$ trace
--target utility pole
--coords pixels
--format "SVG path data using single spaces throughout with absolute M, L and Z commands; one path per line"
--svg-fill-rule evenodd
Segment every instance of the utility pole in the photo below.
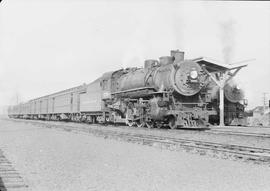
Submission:
M 268 100 L 266 95 L 268 95 L 268 93 L 267 92 L 263 92 L 263 117 L 265 114 L 267 118 L 268 116 L 268 126 L 270 126 L 270 100 Z M 268 110 L 266 109 L 269 108 L 269 112 L 268 113 L 264 113 Z M 269 103 L 268 107 L 267 105 L 267 99 Z
M 267 99 L 266 95 L 269 94 L 267 92 L 263 92 L 263 113 L 265 113 L 266 107 L 266 103 Z
M 268 100 L 268 106 L 269 110 L 268 117 L 268 126 L 270 126 L 270 100 Z

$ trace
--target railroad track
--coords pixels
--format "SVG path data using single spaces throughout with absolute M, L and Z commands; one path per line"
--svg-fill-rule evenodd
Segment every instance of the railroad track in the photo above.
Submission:
M 188 132 L 200 132 L 209 134 L 224 135 L 230 135 L 243 136 L 261 138 L 270 138 L 270 134 L 266 133 L 261 133 L 243 132 L 239 131 L 221 130 L 217 129 L 203 130 L 199 130 L 181 129 L 161 129 L 160 129 L 155 128 L 150 130 L 157 131 L 163 132 L 164 131 L 170 132 L 177 133 L 181 134 L 183 131 Z M 117 126 L 118 128 L 122 128 L 126 129 L 131 128 L 142 129 L 142 130 L 147 128 L 140 127 L 142 128 L 137 127 L 123 126 Z M 15 121 L 19 121 L 20 119 L 9 119 L 7 120 Z M 27 121 L 34 122 L 41 122 L 39 121 L 33 120 L 29 120 Z M 116 127 L 113 125 L 106 125 L 109 127 Z M 96 126 L 97 126 L 102 124 L 93 124 Z M 22 118 L 21 120 L 23 120 Z M 91 125 L 90 123 L 89 125 Z M 74 125 L 74 122 L 73 123 Z
M 139 133 L 125 132 L 121 132 L 111 129 L 103 129 L 89 128 L 89 126 L 73 126 L 77 124 L 52 124 L 45 122 L 32 121 L 31 123 L 37 124 L 44 127 L 51 128 L 55 128 L 67 131 L 70 131 L 78 133 L 93 134 L 105 138 L 109 138 L 131 142 L 143 144 L 144 145 L 165 147 L 171 149 L 177 149 L 194 150 L 199 152 L 199 153 L 207 151 L 206 152 L 211 155 L 221 154 L 223 159 L 223 157 L 228 158 L 239 159 L 247 161 L 259 162 L 264 163 L 270 165 L 270 149 L 254 147 L 220 143 L 204 141 L 182 138 L 176 138 L 165 136 L 159 136 Z
M 13 167 L 9 160 L 5 157 L 1 149 L 0 151 L 0 191 L 13 190 L 23 190 L 27 189 L 28 186 L 25 184 L 23 179 L 20 175 Z
M 245 132 L 237 131 L 221 130 L 212 129 L 204 131 L 207 133 L 216 134 L 232 135 L 243 136 L 255 137 L 262 138 L 270 138 L 270 134 L 264 133 L 259 133 Z
M 224 144 L 211 142 L 194 140 L 191 139 L 175 138 L 160 136 L 148 135 L 129 133 L 110 132 L 110 134 L 102 132 L 98 130 L 98 132 L 94 132 L 94 134 L 98 134 L 104 136 L 112 136 L 117 138 L 120 137 L 133 142 L 143 142 L 143 144 L 152 145 L 159 143 L 167 146 L 176 148 L 177 147 L 183 147 L 195 149 L 206 150 L 210 150 L 215 152 L 228 153 L 233 155 L 239 158 L 244 158 L 248 160 L 254 160 L 264 162 L 270 162 L 270 149 L 266 149 L 253 147 L 241 146 L 240 145 Z
M 200 130 L 196 129 L 192 130 L 193 129 L 163 129 L 153 128 L 155 129 L 150 129 L 156 131 L 165 132 L 163 131 L 172 132 L 177 134 L 181 134 L 183 132 L 194 132 L 211 134 L 224 135 L 228 135 L 245 136 L 249 137 L 264 138 L 270 138 L 270 134 L 268 133 L 255 133 L 251 132 L 233 131 L 228 130 L 210 129 Z M 122 128 L 126 128 L 147 129 L 143 127 L 140 128 L 138 127 L 123 126 L 119 126 L 118 127 Z M 113 125 L 109 125 L 107 126 L 111 126 Z

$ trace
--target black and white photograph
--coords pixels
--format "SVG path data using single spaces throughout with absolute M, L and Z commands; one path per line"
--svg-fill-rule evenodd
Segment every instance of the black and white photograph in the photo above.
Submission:
M 270 191 L 270 1 L 215 1 L 145 0 L 1 0 L 0 5 L 0 191 Z

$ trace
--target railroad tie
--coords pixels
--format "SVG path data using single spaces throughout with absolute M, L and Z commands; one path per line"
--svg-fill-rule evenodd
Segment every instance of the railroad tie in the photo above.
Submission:
M 4 155 L 1 149 L 0 150 L 0 191 L 4 191 L 16 189 L 16 190 L 25 189 L 28 187 L 25 183 L 23 179 L 20 175 L 14 168 L 11 163 Z

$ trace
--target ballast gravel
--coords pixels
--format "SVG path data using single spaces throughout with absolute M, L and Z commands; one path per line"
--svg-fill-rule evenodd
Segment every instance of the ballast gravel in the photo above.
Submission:
M 90 134 L 83 134 L 55 129 L 45 128 L 31 124 L 21 123 L 4 120 L 0 120 L 0 148 L 6 157 L 20 174 L 28 186 L 27 190 L 40 191 L 59 191 L 110 190 L 114 191 L 143 190 L 151 191 L 152 190 L 173 190 L 177 191 L 181 190 L 194 191 L 207 190 L 205 191 L 234 190 L 240 191 L 259 190 L 270 190 L 270 169 L 268 166 L 211 158 L 206 156 L 194 155 L 185 152 L 164 150 L 163 149 L 97 137 Z

